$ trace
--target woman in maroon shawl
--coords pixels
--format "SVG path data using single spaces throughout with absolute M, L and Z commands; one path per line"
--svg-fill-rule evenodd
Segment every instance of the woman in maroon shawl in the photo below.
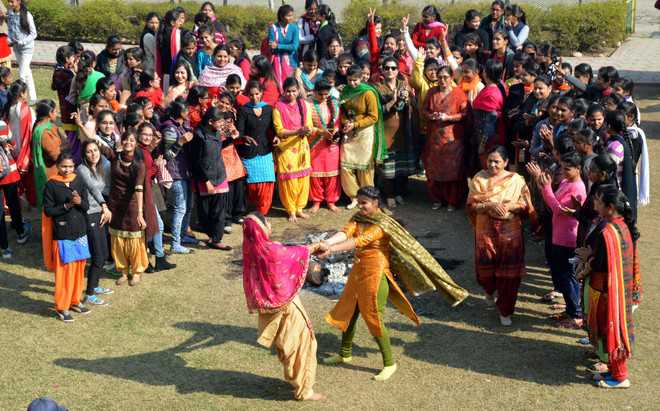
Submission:
M 248 310 L 259 314 L 257 343 L 268 348 L 275 344 L 278 356 L 284 367 L 284 378 L 292 385 L 295 400 L 321 400 L 326 397 L 313 391 L 315 380 L 317 363 L 316 356 L 317 344 L 310 319 L 306 312 L 298 295 L 306 276 L 310 253 L 319 250 L 318 244 L 307 246 L 287 246 L 270 240 L 271 226 L 267 219 L 261 213 L 254 213 L 247 216 L 244 221 L 243 260 L 243 281 Z

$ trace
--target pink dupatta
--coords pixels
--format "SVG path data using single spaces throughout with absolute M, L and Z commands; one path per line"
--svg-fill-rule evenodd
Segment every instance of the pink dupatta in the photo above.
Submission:
M 243 285 L 249 312 L 272 313 L 282 309 L 293 300 L 304 283 L 309 263 L 309 249 L 305 246 L 287 246 L 270 240 L 265 227 L 256 216 L 247 216 L 243 225 L 244 234 L 243 247 Z

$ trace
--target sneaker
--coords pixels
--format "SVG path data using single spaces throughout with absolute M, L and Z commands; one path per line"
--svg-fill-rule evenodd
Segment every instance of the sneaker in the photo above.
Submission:
M 502 326 L 507 326 L 507 327 L 512 325 L 512 321 L 511 316 L 504 316 L 500 315 L 500 321 Z
M 432 210 L 438 210 L 442 208 L 442 204 L 440 203 L 433 203 L 431 207 Z
M 456 210 L 455 209 L 453 206 L 448 206 L 447 209 L 448 212 L 452 212 Z
M 239 224 L 243 224 L 244 222 L 244 218 L 240 217 L 242 218 L 240 218 L 236 221 L 238 225 Z
M 94 293 L 98 295 L 107 295 L 112 294 L 115 292 L 111 289 L 102 287 L 97 287 L 94 289 Z
M 31 234 L 32 228 L 30 223 L 25 222 L 24 225 L 24 229 L 23 234 L 17 236 L 16 240 L 18 244 L 22 245 L 26 243 L 29 239 Z
M 115 269 L 115 264 L 114 262 L 111 262 L 104 264 L 103 269 L 106 271 L 114 271 Z
M 66 323 L 69 323 L 74 322 L 74 318 L 71 315 L 69 311 L 56 311 L 56 313 L 59 319 Z
M 601 388 L 610 389 L 623 389 L 630 388 L 631 384 L 630 380 L 626 379 L 623 381 L 619 381 L 614 379 L 610 377 L 611 378 L 606 378 L 602 380 L 598 381 L 596 385 Z
M 7 248 L 2 250 L 2 258 L 5 259 L 10 259 L 13 257 L 13 253 L 11 249 L 9 248 Z
M 92 311 L 90 309 L 86 307 L 81 303 L 74 305 L 71 306 L 71 310 L 80 314 L 88 314 Z
M 88 304 L 100 306 L 108 304 L 105 301 L 94 294 L 95 295 L 88 295 L 86 296 L 84 301 Z
M 170 250 L 171 253 L 174 254 L 190 254 L 192 250 L 188 248 L 181 246 L 172 246 Z
M 181 244 L 190 245 L 197 245 L 199 244 L 199 240 L 196 238 L 187 234 L 183 236 L 181 240 Z
M 231 225 L 229 225 L 224 227 L 224 233 L 227 234 L 231 234 L 233 231 L 233 229 Z

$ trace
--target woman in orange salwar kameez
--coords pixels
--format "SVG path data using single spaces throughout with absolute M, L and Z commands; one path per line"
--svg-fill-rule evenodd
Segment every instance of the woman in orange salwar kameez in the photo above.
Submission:
M 307 271 L 310 253 L 318 249 L 318 244 L 309 246 L 287 246 L 270 240 L 271 225 L 261 213 L 254 213 L 247 216 L 244 221 L 243 260 L 243 282 L 248 310 L 259 314 L 258 325 L 258 343 L 268 348 L 275 345 L 279 359 L 284 367 L 284 378 L 292 385 L 295 400 L 321 400 L 326 397 L 313 391 L 315 381 L 317 364 L 316 355 L 317 344 L 310 319 L 303 306 L 298 293 L 304 283 Z
M 374 186 L 365 186 L 358 191 L 358 212 L 344 229 L 321 244 L 322 257 L 334 252 L 356 250 L 355 262 L 341 296 L 335 307 L 326 316 L 326 321 L 343 331 L 340 353 L 325 360 L 325 363 L 333 365 L 352 362 L 352 344 L 358 317 L 362 315 L 372 335 L 378 343 L 383 359 L 383 370 L 373 377 L 376 381 L 385 381 L 395 373 L 397 367 L 392 358 L 389 334 L 383 322 L 383 313 L 388 297 L 398 310 L 418 325 L 420 321 L 411 305 L 394 279 L 393 272 L 399 277 L 409 290 L 417 294 L 437 289 L 453 306 L 460 304 L 468 295 L 467 291 L 458 286 L 430 254 L 399 224 L 381 211 L 379 203 L 380 192 Z
M 446 204 L 449 212 L 463 205 L 467 191 L 466 177 L 464 130 L 463 121 L 467 113 L 468 105 L 467 97 L 460 87 L 452 86 L 452 73 L 448 66 L 444 66 L 438 72 L 438 85 L 429 91 L 426 98 L 423 111 L 427 122 L 427 139 L 422 158 L 426 172 L 428 190 L 433 203 L 433 209 L 438 209 Z

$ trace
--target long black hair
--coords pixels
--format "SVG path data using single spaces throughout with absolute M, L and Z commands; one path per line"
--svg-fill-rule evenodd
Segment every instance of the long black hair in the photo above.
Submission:
M 74 80 L 74 86 L 73 95 L 75 98 L 77 100 L 83 88 L 88 77 L 94 69 L 94 65 L 96 60 L 96 55 L 90 50 L 86 50 L 82 52 L 78 65 L 78 68 L 76 76 Z
M 29 11 L 28 11 L 27 7 L 26 0 L 20 0 L 20 7 L 19 11 L 20 17 L 19 21 L 21 30 L 24 33 L 29 34 L 30 32 L 30 28 L 28 16 Z
M 640 234 L 636 226 L 633 209 L 626 195 L 618 189 L 615 185 L 607 184 L 600 186 L 597 192 L 598 195 L 605 206 L 612 206 L 617 212 L 620 215 L 624 218 L 625 223 L 629 230 L 631 235 L 632 241 L 636 242 L 640 236 Z
M 268 58 L 262 55 L 256 55 L 252 60 L 252 66 L 256 69 L 257 73 L 257 77 L 252 79 L 259 80 L 263 79 L 275 81 L 275 76 L 274 69 Z
M 48 117 L 56 108 L 56 103 L 51 99 L 43 99 L 38 101 L 36 105 L 35 111 L 36 115 L 36 122 L 39 122 Z
M 17 78 L 10 86 L 8 91 L 8 95 L 7 102 L 4 107 L 2 113 L 4 118 L 9 118 L 9 113 L 10 109 L 13 105 L 17 104 L 19 97 L 23 94 L 27 92 L 27 84 L 23 81 Z
M 147 34 L 151 34 L 155 37 L 157 36 L 157 32 L 156 32 L 152 30 L 148 27 L 148 23 L 151 19 L 156 18 L 158 19 L 159 23 L 159 28 L 160 30 L 161 23 L 161 19 L 158 13 L 154 12 L 150 12 L 146 15 L 145 20 L 145 25 L 142 32 L 140 36 L 140 48 L 144 50 L 144 44 L 143 40 L 145 35 Z

